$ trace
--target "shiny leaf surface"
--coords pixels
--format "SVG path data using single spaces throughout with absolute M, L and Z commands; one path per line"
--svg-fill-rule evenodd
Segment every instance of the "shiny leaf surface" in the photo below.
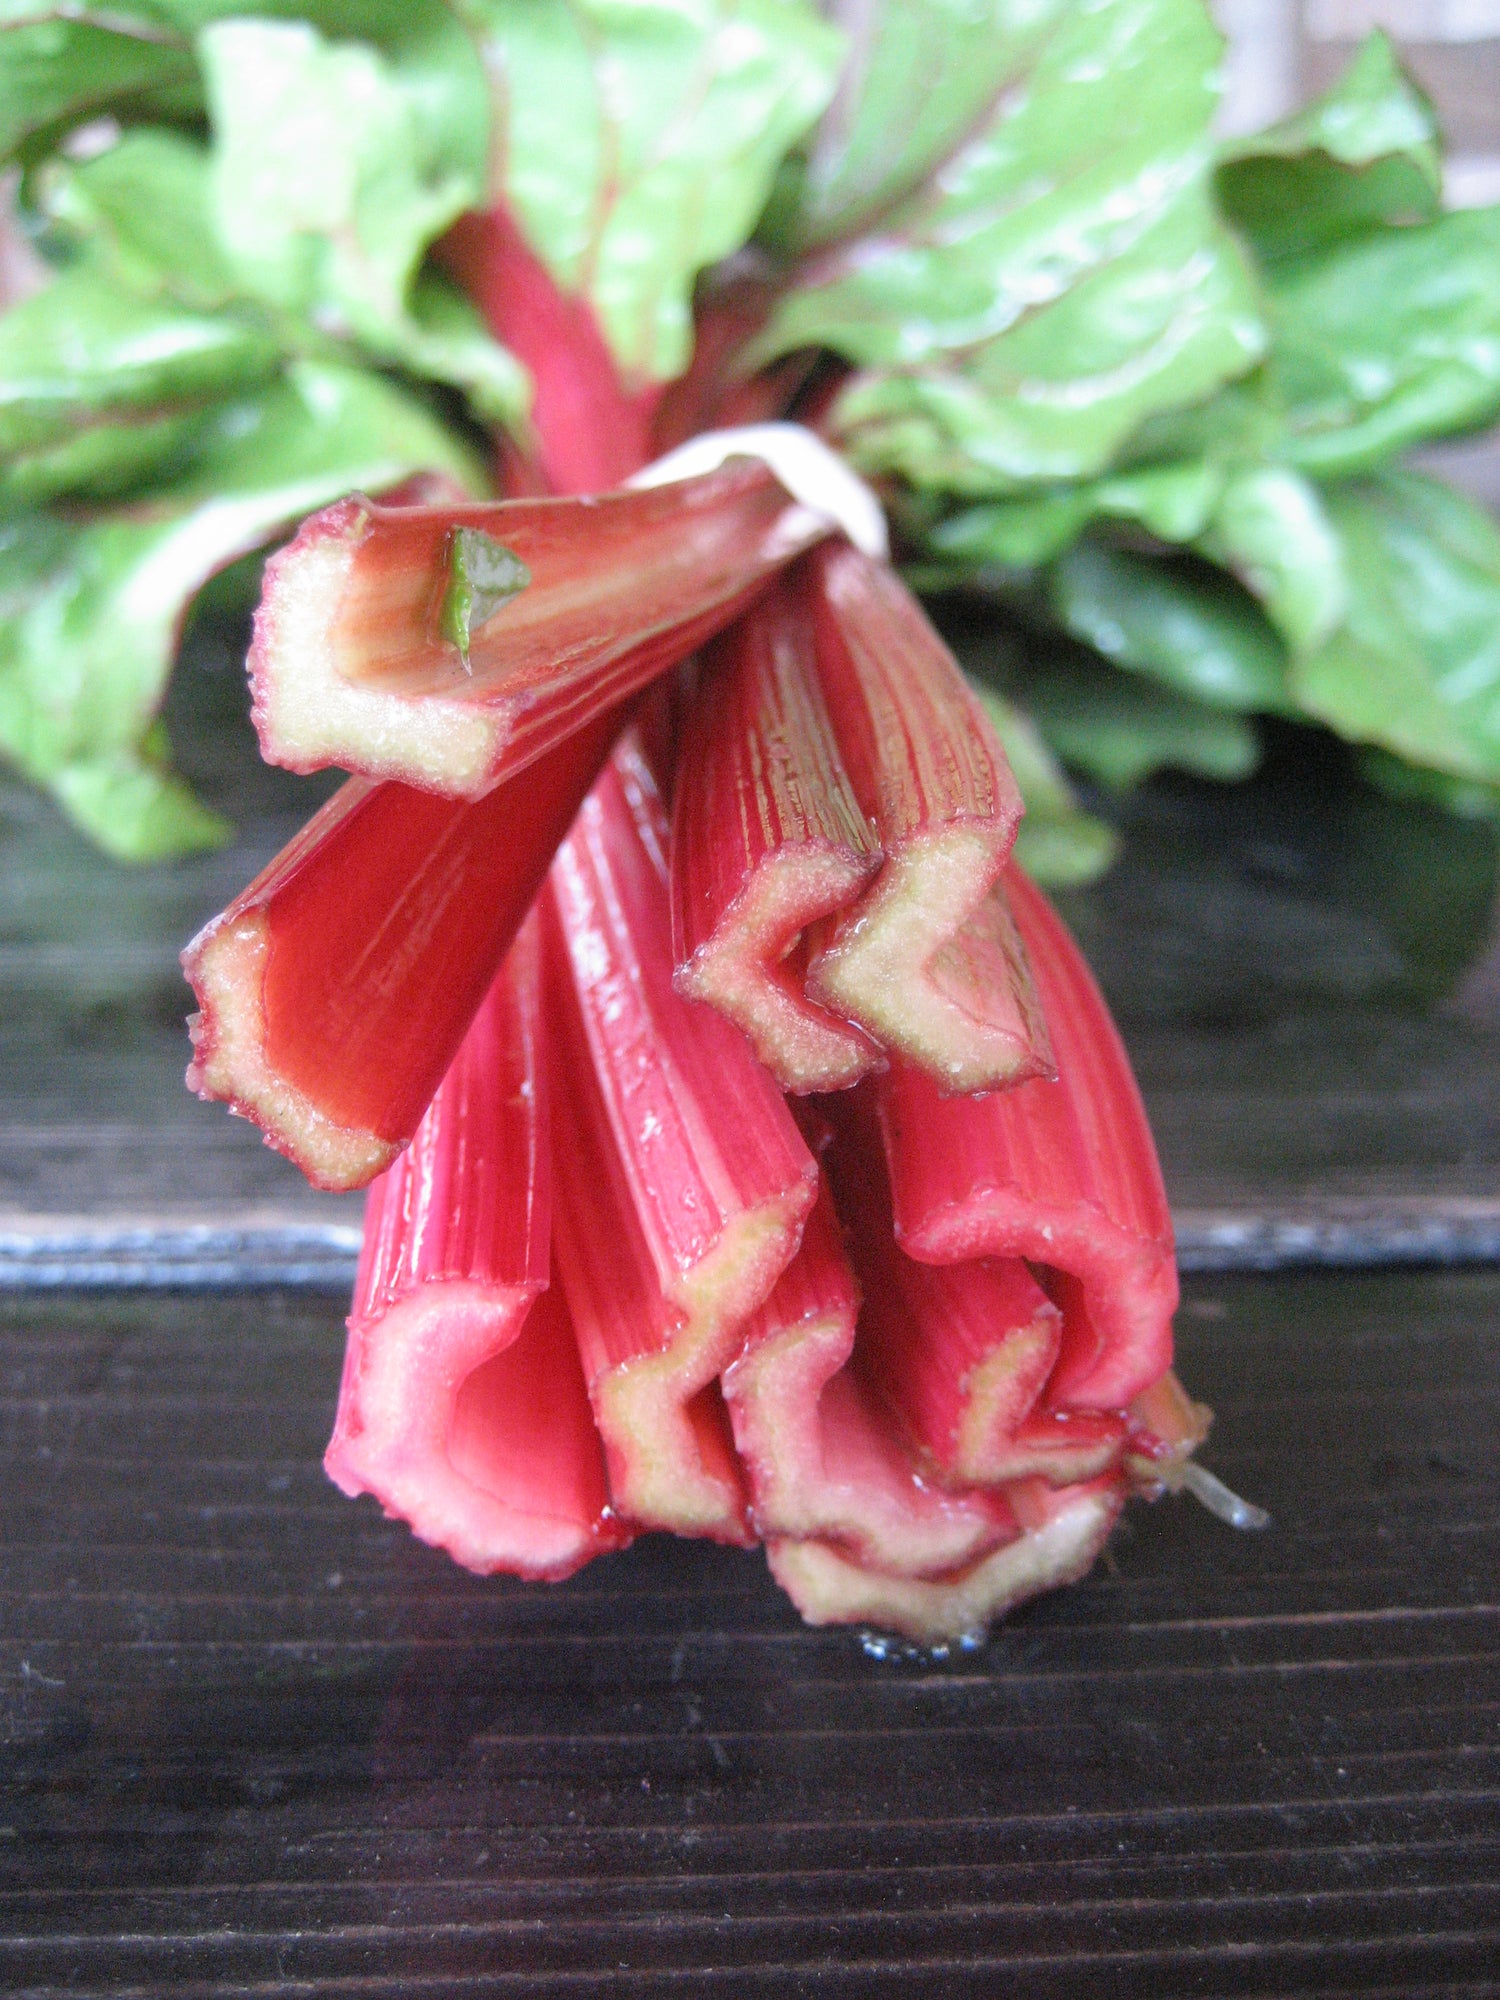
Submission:
M 1500 533 L 1488 512 L 1433 480 L 1407 473 L 1391 473 L 1332 492 L 1329 512 L 1344 547 L 1350 594 L 1346 622 L 1327 644 L 1292 664 L 1292 686 L 1304 709 L 1342 734 L 1457 778 L 1486 785 L 1500 781 Z
M 831 91 L 840 42 L 801 0 L 469 0 L 465 11 L 480 39 L 496 115 L 492 196 L 506 202 L 559 286 L 588 300 L 622 371 L 632 380 L 669 378 L 685 368 L 691 349 L 691 287 L 699 270 L 739 248 L 754 227 L 780 159 L 822 109 Z
M 1053 568 L 1050 581 L 1052 607 L 1065 629 L 1120 666 L 1152 677 L 1193 700 L 1229 710 L 1284 709 L 1287 703 L 1285 656 L 1273 630 L 1248 596 L 1195 565 L 1151 559 L 1089 540 L 1078 545 Z
M 427 412 L 394 388 L 357 372 L 303 363 L 283 382 L 216 412 L 192 469 L 145 504 L 71 521 L 43 513 L 9 522 L 0 541 L 0 748 L 116 853 L 139 860 L 204 842 L 213 830 L 204 814 L 192 819 L 184 792 L 163 775 L 161 741 L 150 736 L 185 607 L 208 577 L 309 510 L 355 487 L 386 488 L 418 469 L 438 469 L 473 478 L 473 469 Z
M 870 110 L 845 107 L 843 161 L 824 162 L 830 190 L 857 176 L 856 161 L 874 152 L 883 101 L 913 75 L 938 71 L 953 112 L 947 123 L 929 106 L 921 144 L 871 181 L 885 205 L 854 209 L 859 234 L 824 244 L 803 262 L 764 343 L 767 352 L 823 343 L 861 367 L 838 403 L 834 421 L 859 463 L 925 485 L 980 495 L 1099 472 L 1133 429 L 1155 410 L 1197 400 L 1253 363 L 1262 341 L 1248 270 L 1213 210 L 1208 122 L 1214 106 L 1218 38 L 1193 0 L 1107 0 L 1097 7 L 1022 7 L 1009 0 L 987 9 L 984 64 L 963 61 L 973 24 L 954 10 L 889 9 L 877 15 L 859 75 Z

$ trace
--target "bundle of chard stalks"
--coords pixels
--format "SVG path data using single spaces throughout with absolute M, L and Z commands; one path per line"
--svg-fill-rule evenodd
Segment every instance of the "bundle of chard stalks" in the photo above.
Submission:
M 328 1472 L 473 1569 L 555 1580 L 650 1528 L 766 1549 L 773 1573 L 809 1621 L 859 1622 L 934 1643 L 975 1634 L 1008 1605 L 1086 1570 L 1131 1492 L 1217 1484 L 1190 1462 L 1208 1420 L 1169 1373 L 1176 1280 L 1169 1217 L 1152 1141 L 1120 1041 L 1074 942 L 1012 857 L 1022 801 L 985 710 L 886 557 L 879 506 L 810 428 L 773 423 L 707 431 L 608 491 L 477 503 L 427 490 L 326 508 L 268 566 L 249 665 L 264 752 L 298 771 L 333 765 L 357 773 L 184 954 L 198 1000 L 190 1083 L 250 1118 L 321 1187 L 371 1189 Z M 592 442 L 563 428 L 551 443 L 554 485 Z

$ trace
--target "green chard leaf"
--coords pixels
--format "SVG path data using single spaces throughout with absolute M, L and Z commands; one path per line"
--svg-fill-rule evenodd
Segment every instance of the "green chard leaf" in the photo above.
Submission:
M 991 687 L 980 685 L 975 690 L 1002 743 L 1026 808 L 1016 843 L 1016 857 L 1032 878 L 1048 889 L 1082 886 L 1104 875 L 1117 857 L 1120 842 L 1114 828 L 1080 808 L 1077 796 L 1034 719 L 1023 708 Z
M 1392 473 L 1331 489 L 1328 512 L 1342 544 L 1350 597 L 1344 624 L 1322 647 L 1292 660 L 1291 687 L 1303 710 L 1354 742 L 1377 746 L 1417 765 L 1481 787 L 1500 784 L 1500 531 L 1488 512 L 1440 483 L 1412 473 Z
M 1401 68 L 1387 36 L 1377 32 L 1364 42 L 1346 72 L 1329 91 L 1289 119 L 1226 146 L 1218 178 L 1220 199 L 1232 219 L 1251 239 L 1262 261 L 1305 252 L 1376 225 L 1432 220 L 1440 210 L 1442 179 L 1440 136 L 1431 103 Z
M 164 416 L 130 417 L 115 411 L 108 421 L 86 424 L 59 442 L 0 456 L 0 511 L 44 505 L 62 497 L 98 502 L 123 497 L 141 484 L 185 466 L 203 441 L 209 420 L 203 406 L 191 406 Z
M 528 393 L 523 371 L 487 334 L 466 301 L 435 277 L 415 283 L 425 249 L 482 191 L 467 145 L 446 147 L 425 124 L 398 67 L 369 44 L 326 41 L 306 22 L 231 18 L 210 26 L 199 39 L 215 132 L 209 182 L 212 220 L 233 284 L 246 297 L 307 324 L 326 338 L 356 342 L 376 358 L 464 389 L 484 415 L 516 423 L 523 416 Z
M 1361 471 L 1421 440 L 1482 425 L 1500 412 L 1500 207 L 1452 212 L 1428 223 L 1371 230 L 1269 266 L 1266 278 L 1274 344 L 1267 366 L 1270 390 L 1285 411 L 1288 433 L 1284 455 L 1299 468 L 1325 478 Z
M 684 370 L 691 352 L 691 293 L 698 272 L 741 247 L 756 224 L 781 159 L 829 102 L 842 44 L 806 0 L 462 0 L 489 71 L 496 124 L 492 197 L 504 201 L 560 287 L 587 300 L 626 379 L 667 380 Z
M 1199 400 L 1255 363 L 1264 341 L 1249 268 L 1214 208 L 1210 133 L 1220 42 L 1197 0 L 1001 0 L 927 8 L 899 0 L 884 8 L 849 10 L 864 27 L 833 115 L 813 142 L 805 187 L 805 251 L 759 351 L 765 356 L 804 346 L 828 345 L 858 367 L 833 412 L 842 441 L 863 469 L 978 498 L 1097 475 L 1152 413 Z M 929 101 L 909 142 L 891 130 L 891 104 L 920 77 Z M 782 215 L 782 234 L 796 238 L 796 218 Z
M 117 283 L 145 297 L 165 297 L 184 307 L 209 313 L 234 301 L 238 290 L 213 223 L 210 155 L 206 146 L 179 133 L 143 126 L 123 133 L 113 145 L 82 161 L 54 157 L 34 175 L 34 198 L 54 235 L 82 251 Z
M 217 838 L 218 828 L 167 769 L 156 717 L 185 608 L 209 576 L 313 510 L 353 489 L 381 490 L 420 470 L 444 471 L 479 491 L 478 471 L 420 403 L 364 371 L 301 362 L 282 381 L 216 411 L 191 471 L 132 506 L 78 518 L 33 513 L 0 528 L 0 752 L 46 788 L 103 847 L 122 858 L 145 861 Z
M 87 0 L 4 0 L 0 7 L 0 160 L 36 149 L 66 125 L 118 108 L 148 106 L 155 93 L 191 85 L 196 71 L 191 51 L 166 8 L 135 0 L 114 0 L 91 6 Z
M 1252 775 L 1259 761 L 1259 737 L 1248 718 L 1206 705 L 1081 655 L 1035 665 L 1028 673 L 1020 695 L 1049 745 L 1064 761 L 1113 791 L 1127 791 L 1162 769 L 1175 768 L 1220 781 L 1236 781 Z
M 1190 539 L 1194 549 L 1230 570 L 1258 599 L 1272 625 L 1289 646 L 1298 649 L 1316 645 L 1329 635 L 1343 615 L 1347 592 L 1341 545 L 1327 515 L 1318 487 L 1291 468 L 1273 464 L 1245 466 L 1228 478 L 1207 527 Z
M 59 273 L 50 283 L 0 316 L 0 455 L 63 444 L 85 426 L 123 418 L 157 415 L 188 404 L 202 404 L 266 378 L 279 363 L 279 346 L 266 330 L 240 315 L 190 310 L 125 288 L 93 259 Z
M 1245 591 L 1203 566 L 1184 559 L 1147 557 L 1088 538 L 1069 551 L 1051 570 L 1048 581 L 1052 610 L 1065 630 L 1118 666 L 1152 678 L 1194 702 L 1223 710 L 1287 712 L 1289 704 L 1286 652 L 1268 621 Z
M 1208 460 L 1189 460 L 1126 471 L 1070 486 L 1054 486 L 1027 497 L 976 504 L 950 515 L 932 529 L 925 542 L 930 553 L 962 571 L 1029 568 L 1051 560 L 1074 542 L 1092 520 L 1101 519 L 1135 523 L 1161 541 L 1184 544 L 1205 532 L 1225 489 L 1225 474 Z

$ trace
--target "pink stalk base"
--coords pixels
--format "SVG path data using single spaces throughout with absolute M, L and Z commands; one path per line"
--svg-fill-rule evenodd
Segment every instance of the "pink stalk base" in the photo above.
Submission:
M 1065 1338 L 1047 1392 L 1047 1405 L 1062 1411 L 1120 1411 L 1164 1374 L 1171 1361 L 1171 1320 L 1178 1298 L 1170 1218 L 1150 1130 L 1122 1044 L 1080 952 L 1039 891 L 1011 868 L 1007 888 L 1051 1033 L 1059 1074 L 983 1098 L 943 1097 L 930 1079 L 906 1064 L 896 1063 L 878 1087 L 899 1243 L 909 1255 L 928 1263 L 955 1264 L 986 1257 L 1021 1258 L 1049 1272 L 1048 1289 L 1063 1313 Z
M 897 1245 L 878 1130 L 863 1104 L 851 1107 L 826 1161 L 866 1301 L 860 1324 L 859 1353 L 868 1378 L 925 1464 L 956 1486 L 993 1486 L 1038 1475 L 1060 1486 L 1099 1476 L 1118 1459 L 1125 1441 L 1125 1422 L 1119 1414 L 1061 1412 L 1044 1408 L 1044 1393 L 1059 1356 L 1064 1319 L 1020 1257 L 989 1257 L 946 1266 L 920 1264 Z
M 1049 1060 L 1022 962 L 988 920 L 967 948 L 954 943 L 979 914 L 1013 844 L 1023 805 L 1002 750 L 974 694 L 918 604 L 890 568 L 840 542 L 814 552 L 798 571 L 813 608 L 821 686 L 859 807 L 875 827 L 886 863 L 867 894 L 843 916 L 808 966 L 810 994 L 957 1093 L 995 1088 L 1047 1071 Z
M 337 1416 L 324 1464 L 332 1480 L 351 1496 L 365 1491 L 469 1569 L 556 1580 L 627 1536 L 608 1514 L 602 1447 L 594 1427 L 572 1330 L 560 1295 L 549 1295 L 550 1177 L 546 1067 L 540 1049 L 538 939 L 534 922 L 523 930 L 419 1127 L 411 1148 L 370 1190 Z
M 816 1168 L 779 1095 L 739 1035 L 712 1011 L 682 998 L 673 989 L 664 814 L 644 757 L 628 737 L 595 786 L 553 867 L 550 889 L 552 1014 L 558 1023 L 556 1243 L 599 1427 L 607 1445 L 614 1505 L 638 1524 L 744 1542 L 752 1538 L 716 1381 L 738 1348 L 744 1322 L 769 1293 L 796 1250 L 816 1189 Z
M 369 776 L 396 779 L 454 797 L 477 798 L 672 666 L 732 619 L 780 567 L 829 532 L 828 519 L 791 499 L 760 460 L 736 459 L 713 473 L 650 489 L 613 491 L 596 498 L 522 500 L 460 506 L 384 508 L 356 496 L 314 515 L 267 567 L 249 660 L 254 718 L 266 760 L 303 772 L 335 765 Z M 450 537 L 464 527 L 498 540 L 527 567 L 530 581 L 470 634 L 468 659 L 443 632 L 440 610 L 450 575 Z
M 1102 1549 L 1123 1505 L 1124 1486 L 1116 1479 L 1056 1490 L 1043 1486 L 1032 1492 L 1025 1481 L 1008 1490 L 1023 1527 L 1015 1538 L 966 1568 L 940 1579 L 899 1578 L 860 1565 L 834 1547 L 814 1541 L 767 1543 L 770 1570 L 808 1624 L 855 1624 L 901 1635 L 918 1644 L 977 1643 L 994 1620 L 1031 1597 L 1073 1581 L 1085 1574 Z
M 414 1133 L 614 736 L 617 719 L 603 718 L 474 807 L 401 786 L 347 783 L 255 881 L 187 946 L 182 959 L 201 1011 L 188 1022 L 195 1049 L 188 1085 L 261 1126 L 268 1144 L 290 1156 L 316 1186 L 342 1190 L 366 1184 L 397 1155 Z
M 800 593 L 779 582 L 716 643 L 704 663 L 679 762 L 672 836 L 673 919 L 679 990 L 712 1005 L 740 1027 L 782 1088 L 803 1093 L 844 1088 L 879 1062 L 879 1051 L 861 1031 L 809 999 L 803 989 L 804 933 L 859 899 L 882 860 L 843 767 L 817 681 L 811 622 Z
M 744 1352 L 725 1374 L 724 1387 L 737 1445 L 750 1474 L 754 1524 L 763 1538 L 820 1538 L 838 1547 L 849 1560 L 898 1576 L 923 1577 L 951 1570 L 1011 1538 L 1017 1530 L 1009 1506 L 997 1496 L 952 1496 L 924 1482 L 860 1373 L 850 1366 L 859 1296 L 841 1245 L 838 1221 L 825 1188 L 807 1226 L 801 1249 L 767 1302 L 746 1326 Z

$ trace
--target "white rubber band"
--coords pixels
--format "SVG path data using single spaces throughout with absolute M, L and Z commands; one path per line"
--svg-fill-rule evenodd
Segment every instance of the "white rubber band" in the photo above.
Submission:
M 777 422 L 704 432 L 633 475 L 626 483 L 633 487 L 651 487 L 712 472 L 732 456 L 753 456 L 765 461 L 787 492 L 805 507 L 836 525 L 856 548 L 873 558 L 888 559 L 889 545 L 884 513 L 874 493 L 820 437 L 800 424 Z

